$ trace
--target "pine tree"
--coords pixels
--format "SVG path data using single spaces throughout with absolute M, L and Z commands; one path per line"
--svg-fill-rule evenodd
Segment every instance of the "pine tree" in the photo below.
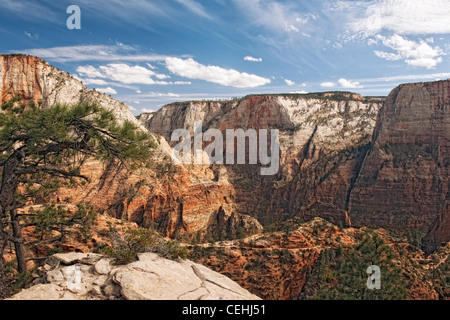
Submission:
M 4 252 L 9 242 L 14 244 L 19 272 L 26 272 L 26 261 L 24 253 L 24 241 L 21 230 L 20 216 L 16 211 L 28 200 L 38 193 L 47 193 L 57 189 L 60 181 L 76 182 L 82 180 L 88 182 L 88 178 L 81 173 L 81 168 L 86 160 L 94 158 L 109 164 L 105 167 L 134 168 L 145 163 L 149 159 L 151 150 L 154 146 L 151 137 L 127 120 L 120 125 L 111 111 L 106 110 L 94 103 L 82 103 L 72 106 L 57 104 L 47 109 L 43 109 L 33 104 L 26 105 L 19 103 L 20 98 L 14 98 L 4 105 L 0 114 L 0 162 L 1 174 L 0 197 L 0 294 L 4 285 Z M 25 186 L 26 192 L 18 194 L 18 186 Z

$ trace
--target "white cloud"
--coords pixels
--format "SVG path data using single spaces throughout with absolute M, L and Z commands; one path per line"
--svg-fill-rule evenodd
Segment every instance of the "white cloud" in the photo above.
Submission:
M 109 83 L 101 79 L 93 79 L 89 78 L 83 79 L 79 78 L 79 80 L 83 82 L 84 85 L 106 85 Z
M 146 108 L 142 108 L 141 111 L 141 112 L 146 113 L 152 113 L 156 111 L 156 110 Z
M 86 76 L 92 78 L 103 78 L 105 77 L 104 74 L 103 74 L 94 67 L 92 66 L 78 66 L 76 70 L 80 75 L 81 76 Z
M 449 21 L 450 11 L 450 1 L 446 0 L 373 0 L 371 1 L 338 1 L 338 6 L 347 11 L 353 11 L 357 18 L 348 25 L 348 29 L 352 34 L 356 34 L 361 37 L 369 37 L 378 34 L 383 30 L 392 32 L 402 35 L 444 34 L 450 33 L 450 25 Z
M 336 82 L 324 82 L 320 84 L 321 87 L 328 88 L 333 88 L 337 86 L 338 85 L 346 89 L 363 88 L 363 86 L 361 86 L 359 82 L 349 80 L 342 78 L 341 78 Z
M 309 92 L 302 90 L 303 91 L 299 91 L 289 92 L 292 94 L 308 94 Z
M 109 64 L 105 66 L 101 66 L 98 68 L 105 77 L 118 82 L 129 84 L 158 84 L 158 81 L 153 80 L 152 76 L 158 76 L 155 72 L 146 68 L 139 66 L 130 66 L 126 64 Z
M 172 84 L 179 85 L 190 85 L 193 83 L 189 81 L 176 81 Z
M 167 56 L 152 54 L 154 55 L 136 54 L 136 48 L 119 43 L 115 45 L 90 45 L 68 46 L 45 48 L 18 50 L 13 50 L 10 52 L 16 52 L 23 53 L 58 62 L 92 61 L 146 61 L 144 62 L 153 61 L 163 61 Z
M 285 30 L 288 31 L 293 31 L 298 33 L 301 31 L 298 28 L 293 25 L 290 25 L 286 24 L 285 26 Z
M 404 60 L 404 62 L 411 66 L 420 67 L 425 67 L 429 69 L 436 67 L 440 63 L 442 62 L 442 57 L 446 53 L 437 46 L 432 47 L 425 40 L 420 40 L 417 42 L 407 39 L 399 35 L 394 35 L 390 37 L 385 37 L 378 34 L 375 38 L 381 41 L 383 45 L 395 51 L 393 52 L 395 53 L 376 50 L 374 51 L 377 56 L 383 59 L 393 61 Z
M 210 15 L 206 12 L 202 5 L 193 0 L 174 0 L 177 2 L 181 4 L 187 8 L 190 11 L 195 14 L 208 19 L 212 19 Z
M 169 79 L 170 77 L 170 76 L 163 74 L 155 74 L 155 76 L 156 78 L 161 80 L 165 79 Z
M 117 94 L 117 91 L 110 87 L 106 87 L 108 88 L 96 88 L 96 91 L 107 94 Z
M 331 88 L 336 86 L 336 83 L 332 82 L 324 82 L 320 84 L 322 86 L 320 87 Z
M 151 85 L 155 84 L 164 85 L 173 84 L 172 82 L 160 81 L 153 79 L 153 77 L 160 79 L 171 78 L 166 75 L 157 73 L 152 70 L 137 65 L 135 66 L 130 66 L 126 64 L 118 63 L 113 64 L 104 65 L 97 67 L 88 65 L 86 66 L 80 66 L 75 70 L 82 76 L 86 76 L 92 78 L 100 78 L 107 79 L 125 84 L 146 84 Z M 93 79 L 93 81 L 102 81 Z
M 32 34 L 28 32 L 24 31 L 24 33 L 28 38 L 33 39 L 39 39 L 39 34 Z
M 291 86 L 295 85 L 295 82 L 287 79 L 284 79 L 284 80 L 286 84 L 286 85 Z
M 246 73 L 242 73 L 232 69 L 226 69 L 216 66 L 206 66 L 199 63 L 191 58 L 183 60 L 183 59 L 170 57 L 165 59 L 167 69 L 176 75 L 192 79 L 204 80 L 210 82 L 220 84 L 226 86 L 230 86 L 240 88 L 249 88 L 261 86 L 270 83 L 270 80 L 259 76 Z
M 299 34 L 301 29 L 312 19 L 317 19 L 313 14 L 300 14 L 293 3 L 289 3 L 271 0 L 234 0 L 235 5 L 239 8 L 240 12 L 244 13 L 252 23 L 265 28 L 273 32 L 281 34 Z
M 345 40 L 366 39 L 369 46 L 382 45 L 393 51 L 374 50 L 375 55 L 383 59 L 391 61 L 403 61 L 410 66 L 429 68 L 434 68 L 443 61 L 442 57 L 446 53 L 438 46 L 433 46 L 434 38 L 429 36 L 426 40 L 414 38 L 412 36 L 424 36 L 440 34 L 450 34 L 450 25 L 449 21 L 450 11 L 450 0 L 375 0 L 361 1 L 339 1 L 335 3 L 334 9 L 346 14 L 350 21 L 346 26 Z
M 246 61 L 257 62 L 261 62 L 264 60 L 261 58 L 256 58 L 251 56 L 248 56 L 244 57 L 245 62 Z
M 418 74 L 410 75 L 392 76 L 373 78 L 362 79 L 359 81 L 366 82 L 390 82 L 419 81 L 440 80 L 444 80 L 450 78 L 450 73 L 434 73 L 430 74 Z
M 360 84 L 359 82 L 349 80 L 342 78 L 338 80 L 338 82 L 341 87 L 350 89 L 357 88 L 363 88 Z
M 141 94 L 143 92 L 140 90 L 136 90 L 136 93 Z
M 168 92 L 170 93 L 166 93 L 152 92 L 151 92 L 150 93 L 145 95 L 144 97 L 180 97 L 180 95 L 178 94 Z

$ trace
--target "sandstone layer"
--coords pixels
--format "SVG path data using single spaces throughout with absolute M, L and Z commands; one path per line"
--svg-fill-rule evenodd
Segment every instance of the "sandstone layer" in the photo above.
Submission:
M 139 126 L 139 123 L 132 113 L 127 105 L 118 101 L 107 95 L 96 91 L 89 90 L 78 80 L 73 77 L 69 74 L 49 64 L 40 58 L 24 55 L 0 55 L 0 105 L 17 96 L 21 96 L 22 102 L 27 103 L 31 101 L 45 108 L 53 105 L 57 103 L 64 104 L 74 104 L 82 102 L 95 102 L 108 110 L 112 110 L 119 122 L 127 120 Z
M 207 166 L 187 168 L 170 164 L 170 159 L 166 159 L 164 163 L 155 163 L 154 167 L 149 169 L 141 169 L 130 173 L 125 170 L 113 170 L 106 174 L 101 165 L 94 161 L 86 164 L 81 172 L 93 182 L 87 185 L 60 189 L 56 201 L 74 203 L 81 201 L 87 201 L 94 205 L 98 210 L 118 219 L 134 222 L 143 228 L 155 227 L 165 236 L 187 240 L 195 236 L 202 238 L 210 234 L 217 234 L 222 233 L 227 237 L 236 237 L 240 231 L 244 236 L 262 232 L 262 226 L 255 218 L 236 212 L 235 191 L 232 185 L 216 176 Z
M 112 259 L 97 254 L 73 253 L 66 254 L 56 254 L 50 257 L 45 264 L 34 273 L 35 280 L 33 286 L 20 292 L 12 297 L 11 300 L 260 300 L 257 296 L 250 293 L 228 278 L 205 267 L 187 260 L 181 261 L 175 261 L 164 259 L 153 253 L 144 253 L 139 255 L 139 260 L 124 266 L 116 266 Z
M 325 204 L 320 212 L 324 217 L 328 214 L 344 222 L 346 201 L 354 178 L 354 173 L 364 157 L 365 146 L 370 142 L 378 111 L 382 104 L 383 98 L 365 98 L 357 94 L 336 92 L 300 95 L 258 95 L 227 101 L 173 103 L 150 115 L 142 114 L 140 120 L 150 131 L 162 135 L 173 147 L 177 142 L 170 142 L 172 132 L 180 127 L 193 132 L 194 122 L 201 121 L 204 132 L 212 127 L 223 132 L 227 129 L 278 129 L 280 133 L 280 169 L 276 175 L 261 177 L 256 166 L 225 166 L 229 181 L 236 188 L 236 197 L 240 212 L 258 217 L 262 221 L 286 216 L 307 215 L 311 206 Z
M 281 166 L 277 176 L 261 177 L 254 166 L 225 166 L 228 180 L 235 188 L 240 213 L 253 215 L 265 223 L 279 218 L 299 216 L 306 219 L 320 216 L 341 225 L 365 225 L 405 230 L 414 230 L 423 237 L 434 221 L 437 221 L 428 235 L 429 243 L 442 243 L 448 241 L 448 196 L 450 122 L 449 117 L 449 80 L 428 83 L 406 84 L 395 88 L 386 100 L 379 98 L 367 98 L 351 93 L 328 93 L 297 95 L 256 95 L 234 100 L 209 102 L 197 101 L 171 104 L 152 114 L 141 116 L 141 121 L 149 130 L 165 137 L 172 146 L 178 142 L 170 142 L 171 134 L 177 127 L 193 131 L 195 121 L 202 121 L 204 131 L 210 128 L 220 129 L 223 133 L 227 129 L 279 129 Z
M 444 205 L 449 199 L 450 153 L 450 81 L 441 81 L 437 82 L 400 85 L 391 92 L 379 114 L 373 136 L 372 147 L 365 158 L 349 200 L 349 210 L 352 220 L 357 221 L 361 224 L 369 223 L 384 227 L 413 228 L 428 227 L 437 217 L 439 212 L 445 211 L 448 216 L 448 206 Z

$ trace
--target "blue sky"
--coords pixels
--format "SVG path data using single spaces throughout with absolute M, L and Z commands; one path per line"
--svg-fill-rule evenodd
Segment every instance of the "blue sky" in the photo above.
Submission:
M 134 114 L 159 109 L 162 105 L 177 101 L 239 97 L 255 93 L 295 93 L 326 91 L 351 91 L 366 95 L 386 95 L 399 83 L 437 80 L 450 78 L 450 0 L 365 0 L 355 1 L 333 0 L 131 0 L 79 0 L 61 1 L 0 0 L 0 53 L 22 52 L 35 55 L 81 79 L 86 86 L 107 93 L 129 105 Z M 81 30 L 68 30 L 66 23 L 70 15 L 65 11 L 69 5 L 78 5 L 81 11 Z

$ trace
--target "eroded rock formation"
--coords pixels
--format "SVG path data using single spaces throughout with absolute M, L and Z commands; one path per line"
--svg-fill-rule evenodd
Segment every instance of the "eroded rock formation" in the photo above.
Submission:
M 150 115 L 143 114 L 140 120 L 150 131 L 161 135 L 167 139 L 172 146 L 178 142 L 170 142 L 171 134 L 175 129 L 182 128 L 193 132 L 195 121 L 202 121 L 204 131 L 213 128 L 223 131 L 227 129 L 278 129 L 280 134 L 281 168 L 276 176 L 261 177 L 253 166 L 225 166 L 230 183 L 235 187 L 237 200 L 241 213 L 248 214 L 261 218 L 299 215 L 308 213 L 311 205 L 324 203 L 328 209 L 320 211 L 324 215 L 334 210 L 334 217 L 343 220 L 348 194 L 354 179 L 354 173 L 365 155 L 364 148 L 370 141 L 378 111 L 382 104 L 383 98 L 365 98 L 359 95 L 350 93 L 330 93 L 299 95 L 257 95 L 229 101 L 215 102 L 195 102 L 177 103 L 165 106 L 157 112 Z

